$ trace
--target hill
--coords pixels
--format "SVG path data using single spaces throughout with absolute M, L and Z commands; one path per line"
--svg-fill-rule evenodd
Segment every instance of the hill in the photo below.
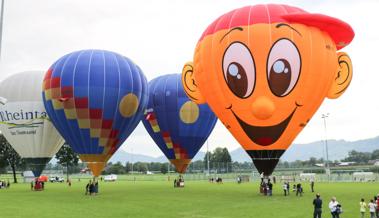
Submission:
M 355 150 L 363 152 L 371 152 L 376 149 L 379 149 L 379 137 L 355 141 L 335 140 L 328 140 L 329 160 L 339 160 L 345 158 L 350 150 Z M 325 156 L 325 141 L 317 141 L 312 143 L 302 144 L 293 144 L 285 153 L 282 157 L 283 162 L 284 161 L 307 160 L 311 157 L 321 158 Z M 131 154 L 122 150 L 120 150 L 111 158 L 110 162 L 115 162 L 119 161 L 123 163 L 128 161 L 137 162 L 139 161 L 144 162 L 167 162 L 167 160 L 164 156 L 156 157 L 152 157 L 147 155 L 135 154 Z M 250 158 L 242 148 L 238 148 L 230 152 L 233 161 L 243 162 L 247 161 L 251 161 Z M 194 157 L 193 161 L 199 160 L 203 160 L 206 152 L 200 152 Z

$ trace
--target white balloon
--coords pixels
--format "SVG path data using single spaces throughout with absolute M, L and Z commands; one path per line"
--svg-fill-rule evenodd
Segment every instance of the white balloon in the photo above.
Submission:
M 22 158 L 49 158 L 53 157 L 63 144 L 64 141 L 49 119 L 42 101 L 42 85 L 44 74 L 42 71 L 29 71 L 12 75 L 4 80 L 0 84 L 0 130 L 11 145 Z

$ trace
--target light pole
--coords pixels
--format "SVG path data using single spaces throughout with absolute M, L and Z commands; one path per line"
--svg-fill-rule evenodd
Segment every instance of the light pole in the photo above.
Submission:
M 3 21 L 4 7 L 4 1 L 6 0 L 1 0 L 1 8 L 0 23 L 0 60 L 1 58 L 2 42 L 3 25 Z
M 322 118 L 324 122 L 325 139 L 325 143 L 326 157 L 326 163 L 325 165 L 326 169 L 326 173 L 328 177 L 328 182 L 330 178 L 329 158 L 328 149 L 327 131 L 326 118 L 328 118 L 329 114 L 329 113 L 325 114 L 322 114 Z
M 210 159 L 209 155 L 210 157 L 209 153 L 209 149 L 208 140 L 207 141 L 207 154 L 206 152 L 207 158 L 207 176 L 211 175 L 210 174 L 210 170 L 209 168 L 210 166 L 210 162 L 209 157 Z
M 133 157 L 133 149 L 131 149 L 131 173 L 133 176 L 133 160 L 134 162 Z

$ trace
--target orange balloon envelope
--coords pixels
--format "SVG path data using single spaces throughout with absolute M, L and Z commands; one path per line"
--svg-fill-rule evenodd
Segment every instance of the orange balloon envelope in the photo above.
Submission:
M 223 123 L 243 147 L 252 159 L 259 172 L 267 176 L 272 173 L 281 156 L 308 122 L 326 97 L 332 99 L 339 97 L 348 87 L 352 78 L 352 66 L 351 61 L 347 54 L 337 51 L 351 42 L 354 36 L 353 30 L 347 23 L 335 18 L 320 14 L 313 14 L 292 6 L 268 4 L 243 7 L 232 11 L 223 15 L 210 24 L 201 37 L 196 47 L 194 57 L 194 63 L 190 62 L 184 66 L 182 76 L 183 86 L 188 96 L 198 104 L 207 103 Z

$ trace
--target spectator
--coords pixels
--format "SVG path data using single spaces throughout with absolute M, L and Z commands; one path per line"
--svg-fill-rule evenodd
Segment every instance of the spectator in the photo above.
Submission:
M 85 196 L 86 195 L 89 193 L 89 189 L 91 181 L 89 181 L 86 186 Z
M 310 180 L 311 191 L 313 194 L 314 190 L 314 180 L 312 177 Z
M 96 181 L 94 185 L 94 193 L 97 194 L 98 194 L 98 181 Z
M 89 187 L 89 193 L 91 196 L 94 192 L 94 184 L 91 180 Z
M 268 196 L 272 196 L 272 193 L 273 185 L 270 180 L 269 178 L 267 185 L 267 192 Z
M 377 218 L 379 218 L 379 194 L 377 195 L 376 206 L 376 214 Z
M 290 195 L 290 182 L 287 182 L 287 195 Z
M 337 202 L 336 197 L 332 197 L 331 201 L 329 203 L 329 208 L 331 212 L 332 218 L 339 218 L 339 214 L 337 210 L 338 210 L 337 205 L 339 205 L 338 200 Z
M 361 218 L 364 218 L 365 213 L 367 208 L 367 204 L 365 202 L 363 198 L 362 198 L 360 203 L 358 204 L 360 204 L 360 208 Z
M 375 204 L 373 199 L 371 199 L 369 204 L 368 205 L 369 210 L 370 214 L 370 218 L 374 218 L 376 217 L 375 212 L 376 214 L 376 204 Z
M 297 195 L 302 196 L 303 191 L 302 188 L 301 183 L 298 183 L 296 186 L 296 196 L 299 196 Z
M 317 218 L 321 218 L 322 210 L 322 199 L 320 198 L 320 194 L 318 194 L 320 193 L 316 194 L 316 198 L 313 200 L 314 210 L 314 216 L 312 217 Z
M 32 192 L 34 188 L 34 184 L 32 180 L 31 182 L 31 188 Z
M 287 196 L 287 184 L 286 181 L 283 185 L 284 196 Z

